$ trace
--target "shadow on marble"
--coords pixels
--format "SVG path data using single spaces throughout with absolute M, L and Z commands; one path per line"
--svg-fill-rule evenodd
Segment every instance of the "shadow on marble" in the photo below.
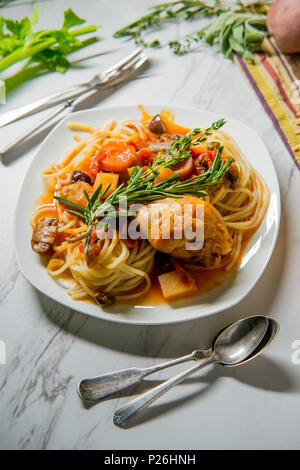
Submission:
M 162 404 L 154 405 L 144 410 L 141 414 L 134 417 L 129 420 L 126 425 L 118 426 L 119 428 L 124 430 L 136 427 L 145 423 L 156 419 L 169 412 L 174 412 L 183 406 L 187 403 L 201 397 L 206 392 L 211 389 L 212 384 L 206 384 L 201 390 L 188 394 L 186 397 L 182 397 L 177 400 L 173 400 L 167 403 Z
M 1 160 L 4 166 L 8 166 L 12 164 L 16 160 L 24 154 L 29 151 L 35 146 L 37 146 L 41 141 L 45 139 L 50 132 L 62 119 L 68 115 L 68 112 L 64 111 L 66 112 L 62 112 L 61 116 L 54 119 L 47 125 L 40 130 L 36 132 L 22 143 L 9 152 L 8 152 L 1 156 Z M 82 109 L 97 105 L 109 95 L 113 91 L 111 90 L 101 91 L 94 92 L 94 93 L 87 98 L 83 100 L 80 104 L 74 111 L 78 111 Z M 54 112 L 57 107 L 57 110 L 59 105 L 49 109 L 45 112 L 47 113 L 43 112 L 42 119 Z M 32 122 L 28 128 L 29 129 L 38 123 L 39 118 L 37 116 L 29 122 Z M 26 123 L 26 117 L 25 120 Z
M 203 394 L 209 392 L 216 382 L 222 378 L 230 378 L 249 386 L 268 391 L 280 393 L 299 393 L 300 389 L 299 384 L 297 385 L 290 374 L 277 364 L 265 357 L 259 357 L 254 361 L 239 367 L 228 368 L 218 365 L 215 366 L 206 374 L 197 375 L 182 382 L 176 387 L 183 387 L 190 384 L 199 384 L 200 388 L 197 390 L 184 396 L 181 395 L 179 399 L 169 401 L 159 405 L 159 398 L 157 404 L 149 407 L 140 414 L 129 420 L 127 426 L 120 426 L 126 429 L 131 428 L 144 423 L 169 412 L 173 412 L 188 402 L 196 399 L 200 399 Z M 139 394 L 161 383 L 161 381 L 153 381 L 147 380 L 135 389 L 134 393 Z M 132 398 L 129 389 L 115 397 L 121 398 L 126 396 Z
M 300 384 L 296 383 L 293 377 L 282 365 L 277 364 L 269 358 L 263 357 L 258 357 L 253 361 L 238 367 L 225 367 L 218 365 L 213 366 L 205 375 L 202 371 L 192 377 L 185 380 L 175 387 L 183 387 L 184 385 L 199 384 L 203 385 L 200 390 L 174 401 L 161 405 L 153 405 L 147 412 L 143 412 L 141 416 L 132 419 L 129 427 L 145 421 L 170 410 L 177 407 L 181 403 L 191 400 L 192 397 L 197 397 L 210 389 L 213 384 L 221 378 L 230 378 L 249 386 L 262 390 L 280 393 L 300 393 Z M 92 404 L 90 403 L 82 402 L 82 406 L 86 409 L 90 409 L 96 406 L 101 406 L 101 403 L 111 400 L 112 401 L 124 398 L 131 400 L 136 396 L 143 393 L 160 384 L 163 380 L 167 380 L 167 377 L 159 380 L 145 379 L 140 384 L 132 386 L 118 393 Z M 175 375 L 178 371 L 173 373 L 170 371 L 169 376 Z

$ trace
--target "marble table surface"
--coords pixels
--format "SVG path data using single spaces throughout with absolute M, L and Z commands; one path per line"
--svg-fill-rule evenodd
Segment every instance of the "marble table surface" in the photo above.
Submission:
M 6 364 L 0 363 L 0 449 L 277 449 L 300 448 L 299 430 L 300 410 L 300 220 L 299 213 L 300 191 L 300 174 L 253 91 L 235 66 L 213 50 L 205 48 L 182 57 L 176 57 L 166 48 L 149 51 L 150 65 L 138 78 L 112 92 L 94 98 L 93 106 L 104 106 L 143 103 L 192 106 L 232 116 L 253 127 L 263 139 L 272 157 L 279 177 L 282 199 L 282 218 L 278 241 L 269 265 L 255 288 L 238 306 L 214 316 L 181 324 L 161 326 L 129 326 L 90 318 L 62 306 L 38 292 L 23 279 L 16 262 L 13 239 L 13 217 L 18 191 L 24 175 L 46 130 L 0 161 L 1 220 L 0 307 L 0 346 L 6 345 Z M 140 392 L 171 376 L 175 370 L 168 370 L 150 378 L 137 388 L 86 409 L 76 395 L 76 386 L 81 378 L 131 366 L 145 367 L 210 344 L 215 332 L 230 322 L 250 314 L 268 314 L 277 319 L 281 326 L 280 336 L 269 350 L 256 360 L 240 368 L 231 369 L 215 366 L 202 371 L 174 389 L 154 404 L 127 429 L 116 428 L 112 421 L 113 412 L 128 400 L 129 395 Z M 65 87 L 88 79 L 97 71 L 115 62 L 135 47 L 132 43 L 113 39 L 112 32 L 144 13 L 151 0 L 123 2 L 119 0 L 59 0 L 45 1 L 40 3 L 40 27 L 56 26 L 61 13 L 71 5 L 78 15 L 103 26 L 99 31 L 100 41 L 78 55 L 78 60 L 87 54 L 93 57 L 77 63 L 66 75 L 55 74 L 43 76 L 21 86 L 8 96 L 7 105 L 0 105 L 0 113 Z M 38 115 L 0 129 L 0 144 L 4 145 L 40 119 Z M 4 16 L 19 19 L 32 11 L 35 2 L 14 2 L 0 11 Z M 170 34 L 180 36 L 183 29 L 170 25 Z

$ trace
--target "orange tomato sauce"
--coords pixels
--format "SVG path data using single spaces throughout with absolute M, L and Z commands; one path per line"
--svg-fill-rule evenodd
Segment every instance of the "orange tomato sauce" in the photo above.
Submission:
M 185 268 L 193 277 L 195 280 L 198 288 L 197 292 L 185 298 L 191 298 L 199 296 L 214 289 L 226 281 L 235 277 L 237 272 L 238 267 L 242 259 L 243 254 L 247 247 L 253 234 L 255 233 L 255 229 L 254 229 L 244 231 L 242 242 L 240 258 L 236 266 L 228 272 L 225 268 L 213 269 L 201 269 Z M 155 260 L 155 264 L 151 273 L 150 272 L 151 288 L 147 293 L 140 297 L 130 300 L 116 302 L 120 304 L 150 306 L 166 305 L 171 304 L 176 304 L 177 300 L 171 302 L 164 299 L 159 282 L 158 277 L 161 273 L 159 266 L 159 253 Z M 133 294 L 136 291 L 132 291 Z
M 241 254 L 237 266 L 228 272 L 223 268 L 211 270 L 207 269 L 187 269 L 196 281 L 198 291 L 192 297 L 198 296 L 207 292 L 215 288 L 223 283 L 227 280 L 234 277 L 237 271 L 238 264 L 241 262 L 243 253 L 256 229 L 244 231 L 242 242 Z M 146 294 L 131 300 L 123 301 L 117 301 L 116 304 L 123 304 L 147 306 L 156 305 L 165 305 L 170 304 L 163 297 L 158 278 L 161 273 L 159 263 L 159 252 L 155 259 L 155 266 L 150 274 L 151 282 L 151 288 Z M 46 180 L 45 189 L 35 202 L 36 206 L 39 206 L 44 217 L 57 216 L 57 211 L 56 204 L 53 198 L 56 188 L 56 182 L 55 178 L 50 178 Z M 173 113 L 168 110 L 162 110 L 160 114 L 165 125 L 168 133 L 175 134 L 186 135 L 191 129 L 175 123 Z M 153 117 L 146 111 L 142 105 L 137 105 L 142 114 L 141 123 L 147 125 Z M 70 281 L 70 285 L 75 282 L 70 270 L 68 268 L 60 277 L 66 281 Z M 79 144 L 63 163 L 68 163 L 79 150 L 83 147 Z M 84 301 L 94 302 L 88 295 Z M 47 264 L 49 256 L 43 258 L 43 261 Z M 140 287 L 131 292 L 134 293 L 139 291 Z M 90 162 L 87 162 L 88 169 Z M 126 145 L 130 146 L 131 142 Z M 175 301 L 170 303 L 177 303 Z
M 187 299 L 199 296 L 215 288 L 219 285 L 223 284 L 226 280 L 234 277 L 236 271 L 234 270 L 227 272 L 223 267 L 222 269 L 210 270 L 201 270 L 187 269 L 195 279 L 198 289 L 195 293 L 185 298 Z M 116 302 L 120 304 L 150 306 L 176 304 L 177 301 L 182 299 L 175 300 L 171 302 L 164 299 L 158 279 L 158 275 L 161 274 L 157 266 L 156 265 L 150 275 L 151 283 L 151 287 L 148 292 L 140 297 L 130 300 Z
M 173 134 L 177 134 L 184 135 L 189 132 L 190 132 L 191 129 L 180 125 L 175 123 L 174 120 L 175 118 L 173 114 L 170 110 L 162 110 L 160 113 L 162 119 L 166 127 L 168 133 Z M 145 125 L 149 123 L 153 117 L 153 116 L 148 113 L 144 108 L 142 105 L 137 105 L 140 110 L 142 114 L 141 123 Z

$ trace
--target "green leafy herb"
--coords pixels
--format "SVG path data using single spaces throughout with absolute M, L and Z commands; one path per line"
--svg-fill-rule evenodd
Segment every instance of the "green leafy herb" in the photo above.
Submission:
M 69 8 L 69 9 L 64 12 L 64 18 L 63 29 L 66 30 L 70 29 L 72 27 L 80 25 L 84 23 L 86 21 L 80 18 Z
M 79 41 L 78 36 L 95 32 L 99 26 L 92 25 L 70 30 L 75 26 L 82 25 L 85 21 L 77 16 L 70 8 L 64 12 L 64 21 L 61 29 L 45 30 L 35 31 L 33 30 L 38 18 L 38 6 L 36 6 L 30 19 L 26 17 L 19 21 L 4 18 L 0 16 L 0 72 L 25 59 L 29 60 L 31 64 L 40 64 L 49 71 L 56 70 L 60 72 L 64 72 L 69 68 L 70 64 L 66 56 L 72 52 L 91 43 L 91 40 L 87 41 Z
M 268 34 L 265 16 L 258 16 L 249 14 L 227 13 L 222 13 L 216 21 L 206 28 L 203 29 L 194 35 L 188 36 L 182 41 L 172 41 L 168 43 L 176 54 L 184 54 L 190 49 L 193 42 L 195 43 L 204 40 L 211 46 L 215 43 L 219 44 L 220 50 L 226 57 L 232 59 L 234 52 L 248 60 L 253 60 L 253 52 L 261 50 L 261 45 L 263 40 Z
M 74 215 L 78 216 L 86 222 L 88 229 L 85 233 L 69 241 L 74 242 L 86 238 L 84 253 L 86 253 L 90 245 L 92 228 L 103 218 L 113 214 L 118 215 L 113 208 L 118 205 L 125 199 L 128 206 L 134 203 L 158 200 L 167 197 L 179 198 L 186 194 L 190 194 L 200 197 L 204 197 L 208 194 L 204 191 L 209 187 L 221 183 L 231 163 L 230 158 L 225 161 L 221 158 L 223 147 L 219 147 L 212 167 L 206 172 L 198 176 L 193 177 L 184 181 L 178 181 L 179 176 L 175 174 L 164 180 L 159 183 L 154 183 L 155 178 L 163 167 L 171 167 L 184 160 L 190 157 L 190 146 L 206 141 L 208 136 L 213 130 L 217 130 L 225 124 L 225 120 L 221 119 L 203 131 L 199 128 L 195 129 L 186 135 L 184 138 L 174 141 L 168 152 L 164 155 L 158 155 L 151 166 L 145 171 L 141 168 L 137 166 L 132 170 L 131 177 L 127 185 L 122 184 L 103 201 L 103 199 L 110 187 L 110 184 L 103 193 L 101 184 L 90 197 L 85 190 L 84 193 L 87 200 L 86 208 L 58 196 L 54 196 L 58 201 L 68 207 L 67 211 Z
M 193 0 L 184 0 L 164 3 L 151 7 L 151 12 L 114 33 L 115 38 L 128 37 L 134 39 L 137 44 L 144 47 L 157 47 L 161 45 L 159 39 L 149 42 L 145 41 L 144 34 L 147 30 L 161 28 L 170 20 L 175 21 L 197 19 L 204 17 L 213 19 L 209 25 L 179 41 L 175 40 L 169 41 L 169 45 L 175 54 L 181 55 L 190 51 L 195 44 L 204 41 L 211 46 L 218 41 L 222 53 L 228 58 L 232 58 L 234 52 L 248 59 L 252 59 L 254 51 L 260 50 L 263 39 L 268 34 L 266 24 L 266 14 L 270 5 L 270 1 L 251 1 L 245 4 L 238 0 L 230 6 L 221 0 L 216 0 L 210 5 L 203 1 Z

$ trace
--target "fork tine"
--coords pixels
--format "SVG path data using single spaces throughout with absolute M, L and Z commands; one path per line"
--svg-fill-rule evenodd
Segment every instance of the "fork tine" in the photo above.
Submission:
M 142 48 L 137 48 L 134 52 L 109 68 L 104 71 L 103 73 L 106 74 L 113 72 L 117 72 L 118 71 L 128 64 L 131 61 L 139 55 L 140 55 L 143 50 Z
M 146 61 L 147 63 L 148 57 L 144 54 L 140 55 L 142 56 L 135 58 L 136 59 L 132 62 L 131 62 L 121 69 L 121 70 L 114 74 L 101 84 L 99 84 L 99 87 L 104 88 L 110 87 L 115 85 L 123 81 L 135 71 L 139 69 Z
M 138 55 L 137 55 L 132 59 L 125 65 L 120 69 L 120 72 L 124 71 L 122 70 L 126 70 L 130 67 L 133 66 L 137 63 L 142 59 L 149 59 L 143 51 Z
M 137 50 L 127 58 L 126 63 L 123 59 L 121 68 L 114 73 L 113 73 L 111 77 L 108 77 L 99 84 L 86 91 L 80 95 L 76 97 L 72 97 L 56 110 L 28 131 L 20 137 L 15 140 L 0 151 L 0 156 L 11 150 L 19 144 L 21 143 L 53 119 L 64 110 L 68 108 L 73 109 L 77 100 L 81 99 L 82 94 L 85 94 L 98 86 L 103 86 L 103 88 L 113 86 L 118 83 L 124 81 L 124 78 L 126 78 L 133 72 L 142 66 L 148 59 L 145 53 L 141 54 L 141 49 Z
M 131 70 L 129 69 L 134 69 L 139 67 L 143 63 L 148 60 L 148 57 L 144 53 L 142 54 L 131 61 L 124 66 L 122 68 L 119 72 L 120 75 L 124 72 Z
M 144 64 L 148 61 L 148 57 L 146 55 L 142 55 L 144 56 L 141 56 L 139 60 L 134 64 L 133 65 L 131 69 L 131 71 L 133 71 L 139 69 Z

